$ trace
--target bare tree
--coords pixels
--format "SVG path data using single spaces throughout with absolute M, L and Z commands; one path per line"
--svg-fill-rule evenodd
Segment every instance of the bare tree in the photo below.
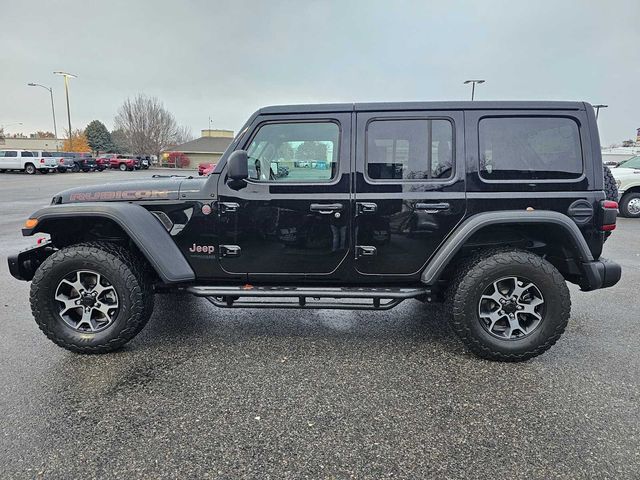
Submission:
M 133 98 L 127 98 L 119 109 L 115 118 L 115 127 L 125 133 L 127 140 L 127 144 L 133 154 L 147 154 L 152 153 L 157 155 L 171 145 L 175 145 L 178 137 L 189 131 L 183 127 L 179 127 L 174 117 L 164 106 L 158 98 L 145 96 L 144 94 L 139 94 Z
M 186 126 L 180 126 L 177 130 L 175 140 L 175 145 L 179 145 L 194 140 L 194 136 L 190 128 Z

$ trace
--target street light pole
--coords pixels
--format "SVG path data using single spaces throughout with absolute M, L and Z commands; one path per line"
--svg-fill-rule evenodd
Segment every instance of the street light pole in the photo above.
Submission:
M 54 135 L 57 141 L 58 138 L 56 121 L 55 112 L 54 102 L 53 98 L 52 87 L 48 87 L 40 84 L 34 83 L 28 83 L 28 86 L 36 86 L 41 87 L 49 91 L 50 95 L 52 111 L 53 122 L 54 130 Z M 56 144 L 56 149 L 58 149 L 57 142 Z
M 468 80 L 464 81 L 464 84 L 468 84 L 471 83 L 472 85 L 472 91 L 471 98 L 472 102 L 474 100 L 475 92 L 475 85 L 485 83 L 485 80 Z
M 592 107 L 596 109 L 596 120 L 598 120 L 599 112 L 601 108 L 607 108 L 608 106 L 609 105 L 601 104 L 592 105 L 594 106 Z
M 72 139 L 72 135 L 70 115 L 69 99 L 68 88 L 68 78 L 77 78 L 77 76 L 66 72 L 59 71 L 55 71 L 54 74 L 60 75 L 64 77 L 64 81 L 66 101 L 68 118 L 69 138 L 69 150 L 73 150 Z

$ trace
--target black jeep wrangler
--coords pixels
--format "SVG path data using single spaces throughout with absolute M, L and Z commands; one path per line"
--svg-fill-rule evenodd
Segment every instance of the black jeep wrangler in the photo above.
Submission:
M 8 258 L 13 277 L 31 282 L 31 307 L 39 327 L 56 344 L 79 353 L 111 352 L 136 336 L 152 314 L 154 292 L 181 291 L 205 298 L 223 308 L 331 308 L 373 310 L 390 309 L 407 299 L 446 303 L 452 327 L 471 351 L 484 358 L 507 361 L 526 360 L 547 350 L 563 333 L 570 315 L 569 281 L 585 291 L 612 286 L 620 280 L 621 266 L 601 258 L 604 242 L 616 225 L 617 204 L 605 196 L 605 181 L 594 109 L 588 104 L 576 102 L 440 102 L 348 104 L 266 107 L 252 115 L 208 178 L 165 177 L 63 191 L 27 220 L 22 235 L 49 234 L 39 245 Z

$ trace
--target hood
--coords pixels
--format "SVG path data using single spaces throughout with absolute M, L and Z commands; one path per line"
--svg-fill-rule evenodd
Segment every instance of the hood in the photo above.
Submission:
M 159 177 L 149 179 L 128 181 L 95 185 L 89 185 L 65 190 L 55 195 L 52 204 L 62 204 L 84 202 L 130 201 L 175 200 L 179 199 L 180 186 L 187 177 Z
M 637 175 L 640 176 L 640 169 L 628 168 L 623 168 L 619 167 L 617 168 L 612 168 L 611 171 L 612 174 L 616 179 L 633 175 Z

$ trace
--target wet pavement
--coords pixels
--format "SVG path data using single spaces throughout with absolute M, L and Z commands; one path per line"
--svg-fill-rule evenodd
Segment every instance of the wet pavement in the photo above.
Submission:
M 622 281 L 612 289 L 583 294 L 572 286 L 572 317 L 564 336 L 548 353 L 520 365 L 482 361 L 467 353 L 448 327 L 439 309 L 410 300 L 387 312 L 244 310 L 218 310 L 202 299 L 175 295 L 157 296 L 155 313 L 143 332 L 119 352 L 101 356 L 82 356 L 63 350 L 44 338 L 32 318 L 28 304 L 28 284 L 10 278 L 5 255 L 33 242 L 20 236 L 19 227 L 30 212 L 47 203 L 55 192 L 71 186 L 152 175 L 148 172 L 108 172 L 41 176 L 0 174 L 0 477 L 5 478 L 473 478 L 547 479 L 552 478 L 638 478 L 640 467 L 640 349 L 639 344 L 640 220 L 619 219 L 619 227 L 605 247 L 605 255 L 623 264 Z

